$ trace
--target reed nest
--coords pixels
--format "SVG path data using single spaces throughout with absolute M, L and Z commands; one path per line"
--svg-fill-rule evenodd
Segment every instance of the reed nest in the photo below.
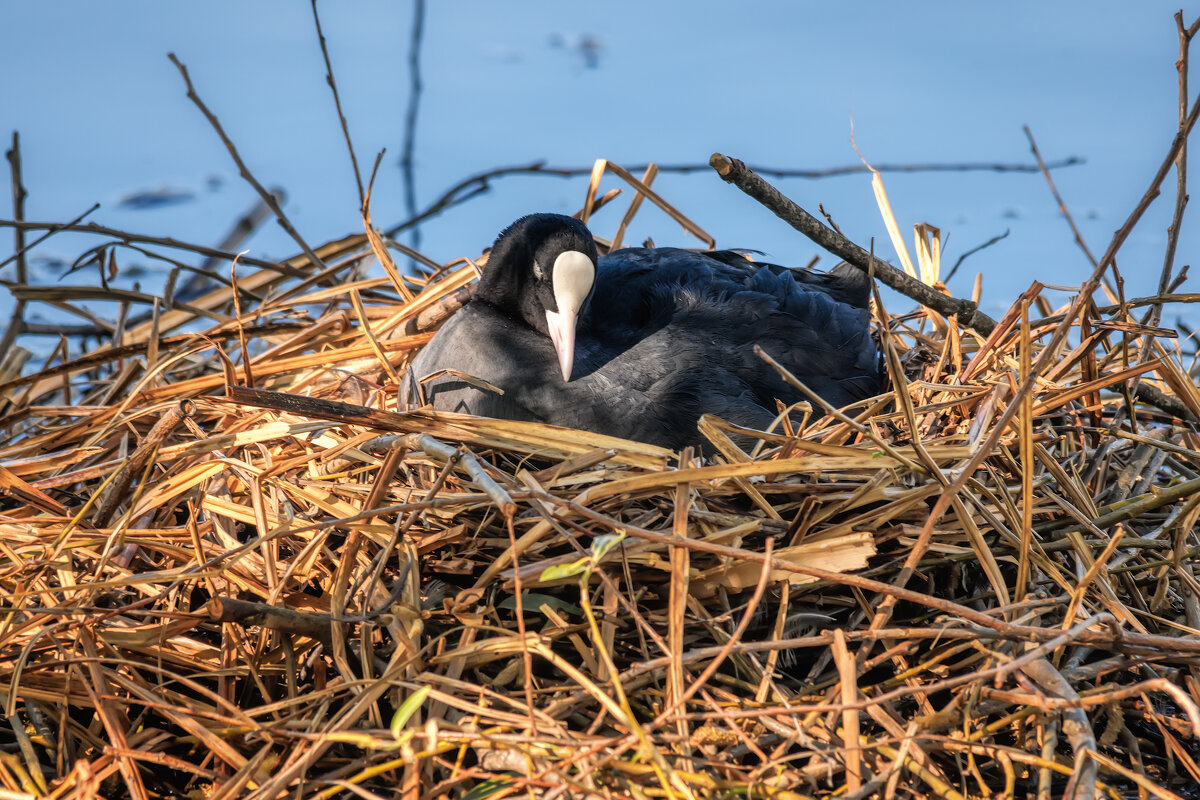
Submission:
M 1199 786 L 1200 588 L 1193 570 L 1200 505 L 1200 396 L 1172 331 L 1136 322 L 1131 302 L 1101 308 L 1092 301 L 1099 276 L 1059 309 L 1036 283 L 992 326 L 925 308 L 893 317 L 877 304 L 877 323 L 892 390 L 849 410 L 792 409 L 771 432 L 742 431 L 710 417 L 700 423 L 711 449 L 683 453 L 573 430 L 406 408 L 396 394 L 405 365 L 469 293 L 478 265 L 466 259 L 415 277 L 400 273 L 368 219 L 367 230 L 279 264 L 236 263 L 231 283 L 123 328 L 114 341 L 0 384 L 4 435 L 0 448 L 0 690 L 9 724 L 0 729 L 0 788 L 6 797 L 761 797 L 922 797 L 1175 795 Z M 635 198 L 623 220 L 591 219 L 618 240 L 643 198 L 659 204 L 700 237 L 704 231 L 619 167 Z M 615 196 L 598 192 L 602 167 L 587 194 L 585 219 Z M 747 177 L 738 161 L 713 159 L 726 178 Z M 386 278 L 362 277 L 370 255 L 385 263 Z

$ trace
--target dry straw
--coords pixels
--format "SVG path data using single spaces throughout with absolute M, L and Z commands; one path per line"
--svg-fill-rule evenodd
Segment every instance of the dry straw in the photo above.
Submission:
M 0 734 L 0 792 L 6 797 L 665 797 L 1072 796 L 1173 796 L 1198 784 L 1200 587 L 1194 572 L 1200 499 L 1200 397 L 1173 333 L 1134 318 L 1132 302 L 1099 308 L 1091 300 L 1120 243 L 1116 241 L 1079 297 L 1056 309 L 1036 284 L 998 321 L 941 292 L 916 314 L 877 317 L 893 390 L 848 410 L 783 413 L 774 431 L 753 433 L 706 417 L 707 458 L 579 431 L 408 409 L 397 396 L 398 377 L 438 324 L 464 302 L 477 267 L 467 259 L 426 276 L 361 277 L 368 254 L 391 261 L 368 216 L 368 232 L 309 249 L 281 265 L 240 260 L 224 285 L 185 302 L 159 301 L 144 322 L 118 324 L 101 345 L 70 355 L 65 343 L 41 370 L 0 383 L 0 691 L 8 723 Z M 707 233 L 651 189 L 654 168 L 640 178 L 600 161 L 580 213 L 619 243 L 644 198 L 708 246 Z M 713 157 L 720 173 L 802 228 L 797 208 L 739 161 Z M 600 191 L 610 173 L 635 194 L 622 220 L 593 216 L 618 193 Z M 917 230 L 918 263 L 928 281 L 941 258 L 936 229 Z M 883 262 L 826 232 L 807 231 L 882 278 Z M 1186 108 L 1167 164 L 1176 163 L 1197 111 Z M 44 290 L 21 284 L 18 297 L 48 301 Z

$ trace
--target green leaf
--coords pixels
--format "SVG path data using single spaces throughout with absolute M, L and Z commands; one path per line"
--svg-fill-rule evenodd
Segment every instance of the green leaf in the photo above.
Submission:
M 462 796 L 462 800 L 482 800 L 501 791 L 506 789 L 514 784 L 514 781 L 506 778 L 501 777 L 499 778 L 493 778 L 480 782 Z
M 626 538 L 626 533 L 622 530 L 612 534 L 608 534 L 594 538 L 592 541 L 590 549 L 593 559 L 597 562 L 603 558 L 606 554 Z
M 551 595 L 534 592 L 523 592 L 522 597 L 522 605 L 524 609 L 539 609 L 543 606 L 549 606 L 552 610 L 576 616 L 582 616 L 582 609 L 578 606 Z M 516 596 L 509 596 L 497 604 L 497 608 L 516 611 Z
M 550 581 L 563 579 L 579 575 L 585 572 L 590 566 L 590 559 L 583 558 L 571 563 L 551 566 L 542 571 L 540 576 L 540 580 L 545 581 Z
M 395 738 L 399 738 L 403 729 L 416 712 L 421 708 L 433 688 L 428 685 L 424 685 L 403 702 L 394 714 L 390 724 L 391 733 Z

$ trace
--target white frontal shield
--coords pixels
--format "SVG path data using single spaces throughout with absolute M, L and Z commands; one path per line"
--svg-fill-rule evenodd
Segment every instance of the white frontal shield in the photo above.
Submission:
M 565 251 L 555 259 L 551 277 L 557 312 L 546 310 L 548 329 L 558 357 L 559 364 L 564 381 L 569 381 L 573 366 L 576 328 L 578 315 L 583 303 L 589 295 L 595 280 L 595 265 L 587 255 L 578 251 Z

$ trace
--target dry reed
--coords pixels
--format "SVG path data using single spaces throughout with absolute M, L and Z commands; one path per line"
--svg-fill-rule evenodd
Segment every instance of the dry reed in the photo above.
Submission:
M 226 284 L 183 303 L 157 302 L 147 320 L 117 327 L 105 344 L 0 384 L 0 690 L 8 723 L 0 733 L 0 792 L 6 797 L 645 797 L 1092 796 L 1178 796 L 1200 786 L 1200 587 L 1194 569 L 1200 508 L 1200 394 L 1171 331 L 1133 319 L 1129 303 L 1097 308 L 1090 290 L 1056 310 L 1035 283 L 999 321 L 980 316 L 969 327 L 930 308 L 878 321 L 893 391 L 843 412 L 781 417 L 774 432 L 745 431 L 706 416 L 707 458 L 579 431 L 408 409 L 397 397 L 399 374 L 444 318 L 465 301 L 478 266 L 467 259 L 426 276 L 360 277 L 369 254 L 388 263 L 390 242 L 369 229 L 278 264 L 237 262 Z M 633 189 L 636 199 L 613 229 L 616 242 L 645 198 L 710 246 L 704 231 L 652 190 L 653 167 L 640 178 L 600 161 L 580 215 L 587 219 L 617 195 L 598 191 L 609 172 Z M 936 229 L 921 228 L 917 260 L 928 281 L 940 254 Z M 47 290 L 18 286 L 21 302 L 48 299 Z M 147 299 L 96 288 L 94 294 L 131 303 Z

